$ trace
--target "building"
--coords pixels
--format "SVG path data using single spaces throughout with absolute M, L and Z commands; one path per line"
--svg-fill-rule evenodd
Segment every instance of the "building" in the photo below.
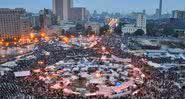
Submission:
M 174 29 L 174 33 L 179 35 L 180 37 L 184 37 L 185 35 L 185 29 Z
M 185 19 L 185 11 L 175 10 L 173 11 L 172 12 L 172 18 L 183 19 Z
M 73 7 L 75 8 L 71 8 L 70 13 L 70 18 L 69 16 L 70 21 L 76 21 L 74 22 L 79 21 L 85 21 L 86 19 L 86 8 L 80 7 Z
M 164 1 L 160 0 L 159 7 L 159 19 L 161 17 L 162 13 L 162 6 L 163 2 Z
M 162 5 L 163 1 L 161 0 L 159 2 L 159 8 L 157 8 L 154 15 L 155 19 L 161 18 L 162 16 Z
M 154 15 L 157 19 L 159 17 L 159 13 L 160 13 L 159 9 L 157 8 L 155 12 L 155 15 Z
M 74 22 L 81 21 L 88 21 L 89 19 L 89 14 L 87 10 L 85 9 L 87 8 L 81 7 L 73 7 L 73 0 L 53 0 L 53 13 L 58 17 L 59 15 L 60 19 L 60 20 L 65 21 L 70 21 Z
M 69 18 L 70 8 L 74 7 L 73 6 L 73 0 L 52 0 L 53 13 L 58 16 L 60 16 L 62 20 L 67 20 L 68 22 Z
M 85 25 L 85 29 L 86 29 L 90 26 L 91 27 L 93 32 L 95 32 L 95 34 L 99 34 L 100 28 L 100 24 L 96 22 L 87 22 Z
M 77 26 L 72 22 L 61 22 L 60 25 L 60 29 L 64 29 L 62 30 L 67 31 L 71 28 L 73 28 Z
M 42 29 L 46 29 L 51 26 L 52 26 L 52 20 L 53 12 L 49 9 L 43 9 L 45 10 L 40 10 L 39 14 L 40 16 L 40 25 Z
M 136 26 L 139 28 L 146 28 L 146 16 L 143 14 L 138 14 L 137 17 L 136 22 Z
M 27 16 L 24 17 L 20 17 L 20 23 L 21 21 L 20 26 L 20 31 L 21 35 L 25 35 L 25 36 L 29 34 L 31 31 L 31 25 L 29 17 L 25 17 Z
M 25 9 L 20 8 L 12 9 L 4 8 L 0 8 L 0 36 L 5 39 L 9 39 L 16 38 L 20 37 L 21 33 L 21 29 L 24 29 L 25 29 L 23 25 L 21 25 L 21 22 L 22 22 L 25 23 L 22 21 L 21 20 L 21 17 L 24 17 L 25 12 L 26 13 Z M 22 30 L 24 31 L 26 30 Z
M 40 18 L 39 14 L 33 14 L 30 19 L 30 20 L 32 27 L 40 27 Z
M 137 28 L 135 24 L 126 24 L 122 29 L 123 34 L 128 33 L 133 33 L 138 30 L 137 29 Z
M 122 28 L 123 35 L 126 33 L 132 34 L 133 33 L 139 29 L 142 29 L 146 35 L 146 17 L 143 13 L 139 13 L 138 15 L 137 13 L 136 23 L 134 24 L 127 24 L 123 27 Z

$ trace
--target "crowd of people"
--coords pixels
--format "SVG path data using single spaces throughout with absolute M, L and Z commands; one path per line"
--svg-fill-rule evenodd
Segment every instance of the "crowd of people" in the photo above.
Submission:
M 146 76 L 144 80 L 144 84 L 138 86 L 136 90 L 137 94 L 129 94 L 122 97 L 117 97 L 115 98 L 128 99 L 152 99 L 150 98 L 158 99 L 162 98 L 169 99 L 185 99 L 185 88 L 183 85 L 185 78 L 185 69 L 183 66 L 179 67 L 174 67 L 167 70 L 163 70 L 154 68 L 148 65 L 145 61 L 145 56 L 136 56 L 130 53 L 122 51 L 120 48 L 122 39 L 120 38 L 105 37 L 107 38 L 102 39 L 101 45 L 105 46 L 111 50 L 111 54 L 113 54 L 121 58 L 131 58 L 131 64 L 141 69 Z M 95 95 L 90 97 L 85 97 L 82 95 L 71 94 L 69 95 L 64 93 L 63 90 L 58 90 L 50 89 L 49 86 L 42 81 L 38 81 L 35 75 L 32 75 L 32 77 L 16 78 L 13 74 L 13 72 L 10 72 L 0 77 L 0 99 L 13 98 L 11 97 L 18 98 L 26 98 L 26 97 L 34 99 L 39 99 L 50 98 L 61 99 L 65 98 L 70 99 L 89 99 L 93 98 L 98 99 L 108 99 L 108 97 Z M 62 60 L 66 60 L 73 59 L 79 62 L 79 59 L 73 57 L 76 56 L 82 58 L 86 56 L 91 57 L 95 57 L 95 56 L 99 57 L 100 55 L 96 53 L 91 49 L 73 48 L 66 50 L 61 46 L 57 46 L 59 43 L 59 41 L 54 41 L 50 42 L 42 42 L 37 45 L 33 51 L 32 56 L 36 57 L 29 60 L 18 60 L 16 63 L 19 65 L 13 69 L 12 67 L 13 71 L 24 70 L 32 70 L 37 68 L 44 69 L 47 65 L 51 65 L 56 63 Z M 177 84 L 181 83 L 182 85 Z M 28 56 L 23 56 L 26 57 Z

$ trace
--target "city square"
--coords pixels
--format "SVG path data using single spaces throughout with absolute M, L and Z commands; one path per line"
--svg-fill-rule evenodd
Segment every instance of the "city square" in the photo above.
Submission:
M 110 0 L 89 1 L 85 0 L 47 0 L 10 2 L 8 1 L 0 1 L 0 30 L 0 99 L 185 99 L 185 23 L 185 12 L 182 8 L 183 1 L 174 2 L 166 0 L 158 0 L 154 2 L 143 0 L 139 1 L 121 0 L 116 1 Z M 175 6 L 170 8 L 170 4 Z M 12 3 L 16 3 L 9 6 Z M 158 5 L 156 9 L 156 4 Z

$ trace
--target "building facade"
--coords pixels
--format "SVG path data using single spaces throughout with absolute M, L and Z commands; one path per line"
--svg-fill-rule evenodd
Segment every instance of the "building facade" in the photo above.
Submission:
M 172 12 L 172 18 L 183 19 L 185 19 L 185 11 L 175 10 L 173 11 Z
M 162 15 L 162 10 L 163 0 L 160 0 L 159 7 L 159 17 L 163 16 Z
M 85 25 L 85 29 L 86 29 L 90 26 L 91 27 L 93 32 L 95 32 L 95 34 L 99 34 L 100 30 L 100 24 L 96 22 L 87 22 Z
M 21 17 L 23 17 L 26 11 L 24 11 L 26 10 L 21 8 L 11 9 L 5 8 L 1 8 L 0 11 L 0 37 L 6 39 L 11 38 L 9 39 L 13 38 L 17 38 L 21 36 L 21 31 L 23 30 L 20 30 L 24 28 L 21 28 L 25 26 L 21 25 L 22 24 L 20 23 L 24 21 L 21 21 Z
M 52 2 L 53 6 L 52 4 L 53 9 L 53 13 L 58 16 L 61 16 L 59 17 L 63 20 L 67 20 L 68 22 L 69 18 L 70 8 L 74 7 L 73 6 L 73 0 L 53 0 Z
M 127 24 L 123 27 L 122 28 L 123 35 L 126 33 L 132 34 L 133 33 L 139 29 L 143 30 L 146 35 L 146 16 L 142 13 L 140 13 L 137 15 L 136 22 L 135 24 Z
M 40 27 L 40 15 L 38 14 L 33 14 L 30 19 L 30 20 L 32 27 Z
M 70 21 L 82 21 L 86 20 L 85 16 L 86 18 L 86 9 L 82 7 L 73 7 L 75 8 L 71 8 L 70 13 L 70 19 L 69 17 Z
M 29 35 L 29 34 L 31 31 L 31 23 L 29 17 L 23 16 L 25 17 L 20 17 L 20 31 L 21 35 L 25 35 L 23 36 Z

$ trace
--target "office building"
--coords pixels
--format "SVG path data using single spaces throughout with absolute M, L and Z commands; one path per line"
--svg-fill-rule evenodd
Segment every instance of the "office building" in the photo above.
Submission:
M 160 0 L 159 7 L 159 17 L 161 17 L 162 13 L 162 6 L 163 2 L 164 1 Z
M 137 17 L 136 22 L 136 26 L 140 28 L 146 28 L 146 16 L 143 14 L 138 14 Z
M 69 18 L 70 8 L 74 7 L 73 6 L 73 0 L 53 0 L 52 2 L 53 6 L 52 4 L 53 8 L 53 13 L 58 16 L 60 16 L 62 20 L 67 20 L 67 22 Z
M 51 26 L 52 24 L 52 20 L 53 12 L 49 9 L 43 9 L 45 10 L 40 10 L 39 14 L 40 16 L 40 27 L 43 29 L 45 29 Z
M 86 9 L 82 7 L 73 7 L 75 8 L 71 8 L 70 13 L 70 21 L 76 21 L 74 22 L 78 21 L 82 21 L 86 20 Z
M 143 30 L 146 35 L 146 17 L 143 13 L 139 13 L 137 14 L 136 23 L 134 24 L 127 24 L 123 27 L 122 28 L 123 35 L 126 33 L 130 33 L 131 34 L 138 30 L 139 29 Z
M 172 18 L 183 19 L 185 19 L 185 11 L 175 10 L 173 11 L 172 12 Z
M 21 21 L 21 16 L 22 18 L 26 12 L 25 9 L 20 8 L 12 9 L 4 8 L 0 8 L 0 36 L 5 39 L 11 38 L 10 39 L 15 37 L 17 37 L 15 38 L 20 37 L 21 33 L 21 29 L 23 28 L 20 28 L 25 26 L 21 25 L 21 22 L 23 22 L 23 23 L 25 22 Z
M 23 16 L 24 17 L 20 17 L 20 31 L 21 35 L 25 36 L 29 34 L 31 31 L 31 23 L 29 17 Z
M 40 18 L 39 14 L 33 14 L 30 19 L 32 27 L 39 27 L 40 25 Z
M 93 32 L 95 32 L 95 34 L 99 34 L 100 28 L 100 24 L 97 22 L 87 22 L 85 25 L 85 29 L 88 29 L 89 25 L 91 27 Z

